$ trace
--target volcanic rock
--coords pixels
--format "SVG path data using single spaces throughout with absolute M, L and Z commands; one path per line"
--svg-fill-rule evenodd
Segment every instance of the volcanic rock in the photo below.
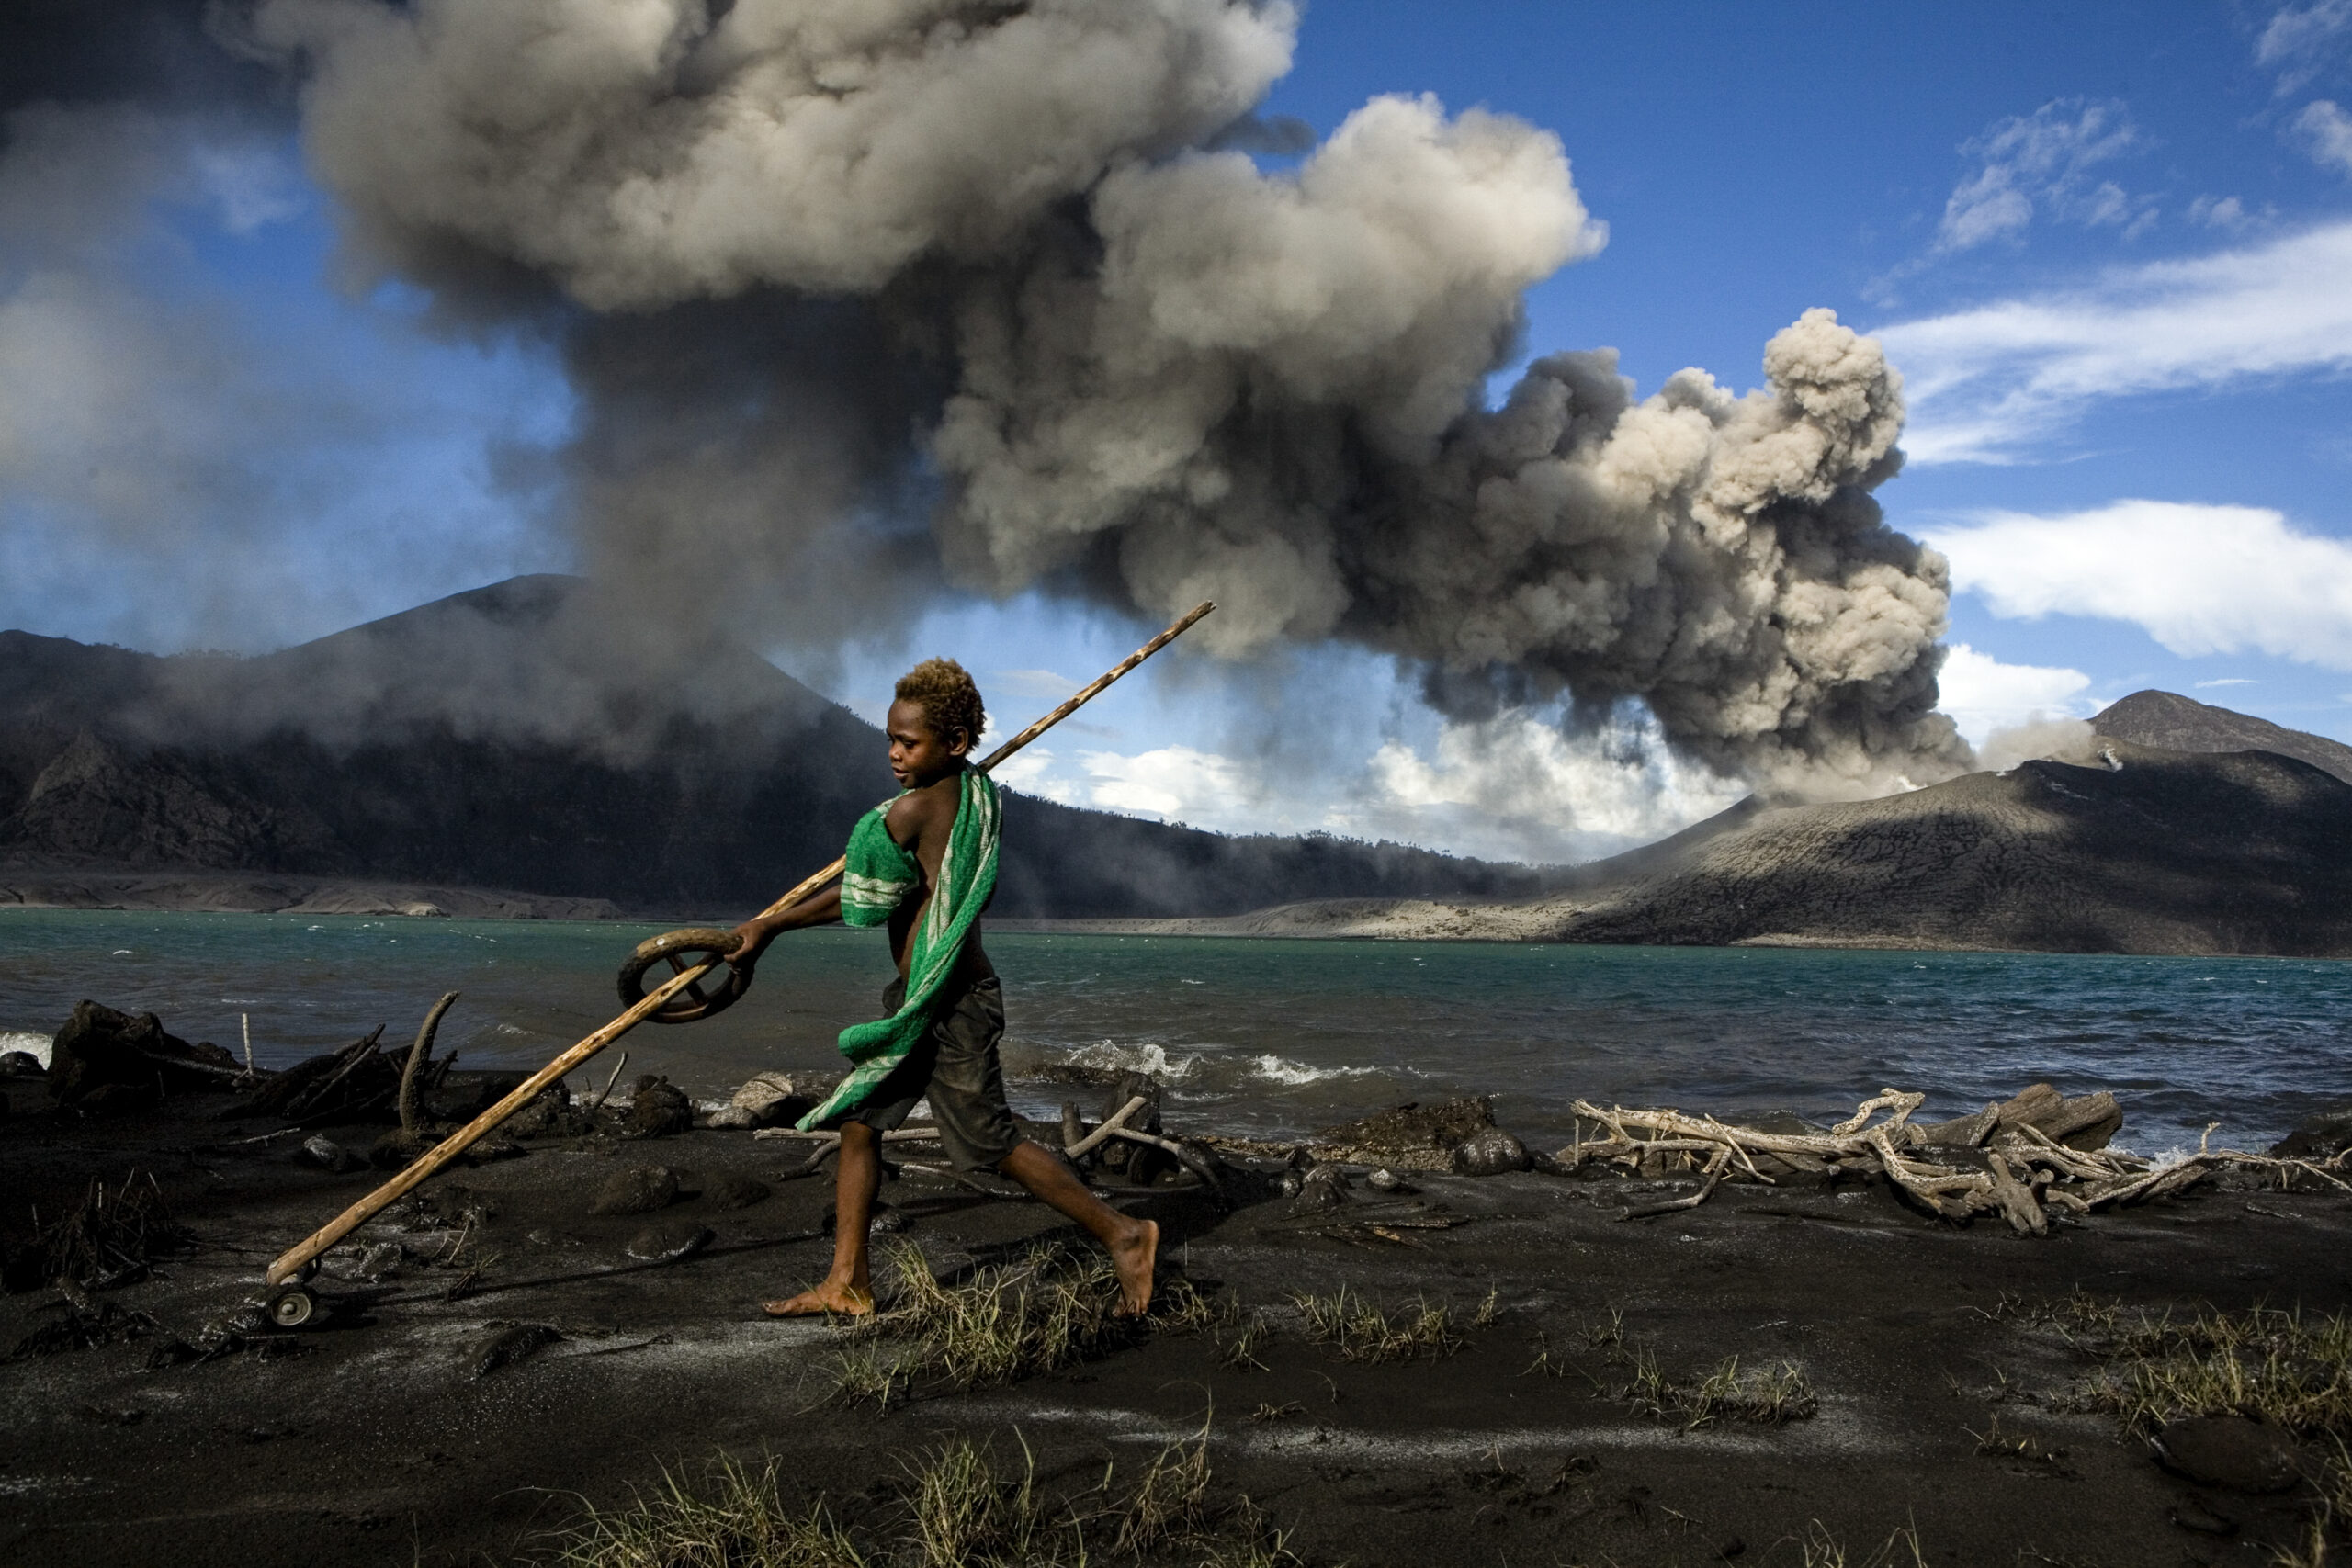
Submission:
M 0 1078 L 42 1077 L 45 1071 L 40 1060 L 28 1052 L 17 1050 L 0 1053 Z
M 651 1213 L 668 1205 L 678 1197 L 679 1182 L 675 1172 L 662 1166 L 634 1167 L 614 1174 L 599 1190 L 590 1207 L 591 1213 L 618 1215 Z
M 513 1325 L 494 1331 L 473 1358 L 473 1372 L 479 1377 L 526 1359 L 549 1346 L 561 1341 L 565 1336 L 551 1325 L 534 1323 Z
M 624 1135 L 635 1138 L 675 1135 L 692 1130 L 693 1108 L 689 1099 L 664 1077 L 642 1074 L 634 1084 L 629 1110 L 623 1120 Z
M 2276 1427 L 2238 1416 L 2195 1417 L 2167 1424 L 2151 1441 L 2164 1467 L 2195 1482 L 2248 1493 L 2276 1493 L 2294 1487 L 2301 1477 L 2293 1439 Z
M 1531 1163 L 1530 1154 L 1520 1139 L 1503 1129 L 1489 1127 L 1468 1136 L 1453 1150 L 1453 1168 L 1455 1173 L 1474 1177 L 1485 1177 L 1527 1169 Z
M 235 1081 L 237 1064 L 228 1052 L 213 1044 L 192 1044 L 168 1033 L 153 1012 L 133 1017 L 89 1000 L 83 1000 L 56 1036 L 47 1074 L 50 1088 L 61 1105 L 81 1103 L 107 1085 L 131 1086 L 147 1092 L 220 1091 Z
M 732 1210 L 751 1207 L 767 1200 L 772 1194 L 772 1188 L 753 1178 L 736 1172 L 726 1172 L 706 1183 L 703 1195 L 712 1207 L 720 1210 Z
M 1327 1128 L 1316 1135 L 1314 1146 L 1318 1157 L 1366 1164 L 1384 1164 L 1398 1169 L 1443 1171 L 1453 1168 L 1453 1150 L 1466 1139 L 1493 1126 L 1491 1101 L 1484 1097 L 1470 1097 L 1423 1108 L 1413 1102 L 1354 1122 Z
M 340 1173 L 364 1168 L 368 1162 L 354 1152 L 323 1134 L 316 1134 L 303 1142 L 298 1152 L 298 1157 L 330 1172 Z
M 625 1249 L 628 1257 L 639 1262 L 667 1263 L 682 1261 L 702 1251 L 717 1236 L 711 1229 L 687 1222 L 666 1224 L 657 1224 L 639 1233 L 629 1241 Z
M 2273 1157 L 2314 1160 L 2329 1160 L 2352 1145 L 2352 1106 L 2313 1114 L 2297 1124 L 2293 1130 L 2268 1151 Z

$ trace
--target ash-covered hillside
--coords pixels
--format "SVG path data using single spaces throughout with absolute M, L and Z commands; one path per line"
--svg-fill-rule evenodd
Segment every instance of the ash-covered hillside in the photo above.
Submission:
M 639 645 L 627 616 L 571 578 L 517 578 L 264 657 L 154 656 L 14 632 L 0 633 L 0 902 L 331 909 L 436 906 L 464 912 L 747 914 L 838 854 L 855 815 L 893 792 L 881 732 L 738 646 Z M 1005 857 L 994 912 L 1026 918 L 1216 914 L 1308 896 L 1525 897 L 1543 890 L 1539 872 L 1329 838 L 1230 837 L 1069 807 L 1007 793 Z M 461 890 L 488 888 L 531 896 L 482 900 Z
M 2090 723 L 2098 735 L 2146 747 L 2200 753 L 2259 750 L 2294 758 L 2352 784 L 2352 747 L 2327 738 L 2285 728 L 2259 717 L 2212 705 L 2176 694 L 2152 689 L 2130 694 L 2102 710 Z
M 2041 760 L 1871 801 L 1792 807 L 1751 799 L 1668 840 L 1568 872 L 1552 897 L 1480 906 L 1435 900 L 1355 899 L 1292 903 L 1232 919 L 1163 924 L 1200 933 L 1717 945 L 1743 944 L 1979 949 L 2199 955 L 2352 956 L 2352 784 L 2319 764 L 2337 744 L 2163 693 L 2143 693 L 2102 715 L 2083 761 Z M 2178 747 L 2166 749 L 2121 739 L 2154 715 Z M 2245 733 L 2278 742 L 2278 749 L 2223 749 Z

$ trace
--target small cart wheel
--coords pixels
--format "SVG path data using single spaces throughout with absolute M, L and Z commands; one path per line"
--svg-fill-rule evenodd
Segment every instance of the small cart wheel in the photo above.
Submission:
M 618 973 L 618 992 L 625 1005 L 635 1007 L 647 995 L 646 974 L 656 964 L 664 963 L 676 974 L 712 960 L 722 960 L 738 946 L 734 931 L 713 928 L 686 928 L 652 938 L 639 945 Z M 707 976 L 703 979 L 724 978 L 714 989 L 705 991 L 702 978 L 689 984 L 647 1018 L 650 1022 L 684 1024 L 722 1011 L 743 995 L 750 983 L 742 973 L 722 964 L 719 976 Z
M 272 1324 L 281 1329 L 295 1329 L 309 1322 L 316 1313 L 319 1303 L 311 1292 L 300 1285 L 289 1285 L 279 1290 L 271 1296 L 266 1304 L 266 1312 Z

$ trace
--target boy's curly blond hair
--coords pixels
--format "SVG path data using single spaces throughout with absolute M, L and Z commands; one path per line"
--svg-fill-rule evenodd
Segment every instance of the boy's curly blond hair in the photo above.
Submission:
M 933 657 L 919 663 L 895 684 L 895 698 L 920 705 L 931 728 L 944 741 L 960 728 L 976 746 L 986 722 L 982 699 L 971 676 L 955 660 Z

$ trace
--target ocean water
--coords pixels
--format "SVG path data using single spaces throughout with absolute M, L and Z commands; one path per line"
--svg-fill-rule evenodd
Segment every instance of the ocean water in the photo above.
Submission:
M 1285 1137 L 1386 1106 L 1473 1093 L 1494 1095 L 1499 1120 L 1532 1137 L 1565 1134 L 1573 1100 L 1671 1105 L 1727 1115 L 1784 1110 L 1828 1122 L 1884 1085 L 1927 1091 L 1926 1117 L 1961 1114 L 2041 1078 L 2070 1093 L 2111 1089 L 2126 1108 L 2125 1145 L 2148 1153 L 2187 1144 L 2219 1121 L 2218 1143 L 2263 1145 L 2313 1110 L 2352 1102 L 2352 964 L 2296 960 L 1299 942 L 997 932 L 986 939 L 1007 991 L 1006 1061 L 1015 1103 L 1035 1114 L 1097 1093 L 1052 1080 L 1052 1064 L 1151 1068 L 1170 1085 L 1172 1119 L 1199 1129 Z M 45 1046 L 79 998 L 160 1014 L 173 1032 L 241 1050 L 247 1028 L 257 1062 L 280 1066 L 386 1024 L 386 1041 L 406 1041 L 441 991 L 460 991 L 440 1037 L 471 1066 L 536 1067 L 618 1011 L 612 974 L 633 943 L 660 928 L 611 924 L 0 910 L 0 1049 Z M 764 958 L 752 993 L 728 1013 L 693 1025 L 641 1028 L 573 1079 L 601 1081 L 619 1050 L 699 1096 L 717 1097 L 759 1068 L 838 1072 L 831 1039 L 842 1024 L 874 1015 L 890 967 L 881 935 L 837 929 L 789 934 Z

